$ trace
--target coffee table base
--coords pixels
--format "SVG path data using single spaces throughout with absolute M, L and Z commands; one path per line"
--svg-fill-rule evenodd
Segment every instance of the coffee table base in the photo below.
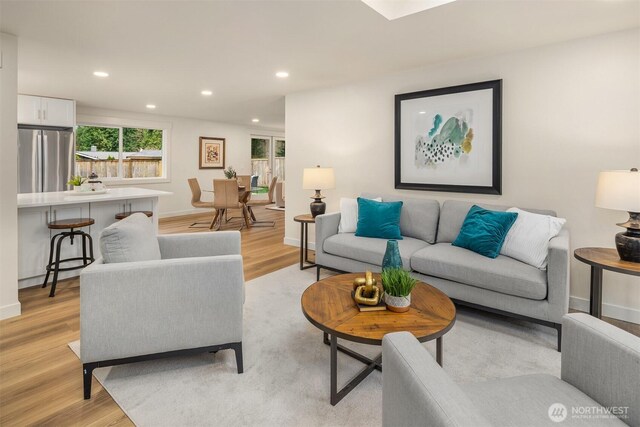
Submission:
M 330 346 L 331 352 L 331 389 L 330 402 L 332 406 L 336 405 L 374 370 L 382 371 L 382 354 L 380 354 L 374 359 L 370 359 L 337 343 L 337 336 L 333 335 L 329 338 L 329 333 L 323 332 L 323 342 Z M 361 371 L 340 390 L 338 390 L 337 381 L 337 354 L 339 351 L 363 363 L 367 366 Z M 438 364 L 442 367 L 442 337 L 436 338 L 436 359 Z

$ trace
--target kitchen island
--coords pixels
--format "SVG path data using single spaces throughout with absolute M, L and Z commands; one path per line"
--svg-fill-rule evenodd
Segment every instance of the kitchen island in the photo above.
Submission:
M 18 214 L 18 268 L 19 288 L 41 284 L 44 279 L 45 269 L 48 261 L 50 237 L 56 232 L 48 229 L 47 222 L 71 218 L 92 217 L 96 222 L 83 230 L 92 236 L 95 256 L 100 258 L 99 237 L 102 230 L 116 221 L 115 215 L 122 212 L 141 211 L 153 211 L 152 220 L 157 228 L 158 222 L 158 197 L 171 195 L 171 192 L 128 187 L 130 188 L 111 188 L 104 194 L 86 194 L 78 195 L 66 192 L 31 193 L 17 194 Z M 80 257 L 81 245 L 64 243 L 61 254 L 61 258 Z M 59 279 L 77 276 L 80 270 L 60 272 Z

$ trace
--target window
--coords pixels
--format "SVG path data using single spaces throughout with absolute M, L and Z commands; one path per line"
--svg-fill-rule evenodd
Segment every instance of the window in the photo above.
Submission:
M 270 152 L 271 138 L 253 137 L 251 140 L 251 156 L 252 160 L 264 160 L 268 161 L 270 157 Z
M 166 135 L 164 129 L 102 125 L 79 125 L 76 132 L 76 174 L 87 178 L 94 171 L 100 178 L 113 179 L 133 179 L 166 178 L 165 163 Z

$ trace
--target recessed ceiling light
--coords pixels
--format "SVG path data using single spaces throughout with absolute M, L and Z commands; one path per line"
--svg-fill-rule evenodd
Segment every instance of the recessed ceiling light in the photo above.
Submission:
M 257 118 L 253 118 L 252 121 L 252 122 L 257 123 L 261 120 Z
M 426 114 L 426 112 L 424 111 L 420 111 L 419 114 Z
M 201 93 L 202 95 L 207 96 L 211 96 L 213 92 L 210 90 L 202 90 Z
M 100 77 L 104 78 L 109 76 L 109 73 L 102 71 L 95 71 L 94 70 L 93 75 L 97 77 Z
M 279 71 L 274 75 L 279 78 L 287 78 L 289 75 L 289 73 L 285 71 Z
M 146 107 L 148 109 L 155 109 L 156 107 L 156 105 L 152 104 L 147 104 Z

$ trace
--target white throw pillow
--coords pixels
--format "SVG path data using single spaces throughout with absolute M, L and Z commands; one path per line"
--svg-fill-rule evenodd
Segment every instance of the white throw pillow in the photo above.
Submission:
M 358 208 L 357 199 L 351 198 L 340 198 L 340 209 L 341 217 L 338 232 L 341 233 L 355 233 L 357 228 L 358 216 Z M 372 200 L 382 202 L 382 198 L 378 197 L 379 198 L 371 199 Z
M 160 260 L 161 256 L 159 245 L 156 235 L 156 231 L 152 221 L 144 213 L 134 213 L 128 217 L 107 227 L 101 232 L 100 239 L 100 247 L 104 263 L 136 262 L 137 261 Z
M 516 212 L 518 216 L 515 222 L 509 231 L 506 237 L 500 253 L 531 265 L 540 269 L 546 269 L 547 264 L 549 240 L 558 235 L 566 221 L 565 219 L 551 216 L 532 213 L 516 208 L 509 208 L 507 212 Z

